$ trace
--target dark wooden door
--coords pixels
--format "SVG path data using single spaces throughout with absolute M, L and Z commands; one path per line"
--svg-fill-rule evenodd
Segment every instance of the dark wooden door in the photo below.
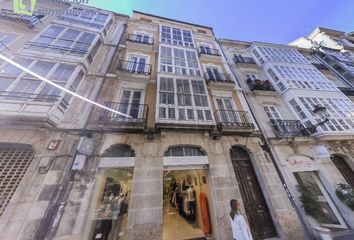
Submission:
M 245 150 L 239 147 L 233 147 L 231 151 L 231 157 L 232 163 L 236 176 L 241 195 L 246 212 L 251 231 L 254 239 L 260 239 L 273 237 L 277 236 L 274 225 L 267 206 L 252 164 L 248 154 Z
M 342 175 L 350 186 L 353 187 L 354 187 L 354 173 L 353 171 L 347 163 L 342 157 L 336 155 L 332 155 L 331 158 L 333 162 Z

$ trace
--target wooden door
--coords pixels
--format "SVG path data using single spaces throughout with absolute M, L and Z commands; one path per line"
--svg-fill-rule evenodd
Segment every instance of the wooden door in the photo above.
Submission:
M 252 234 L 254 239 L 261 239 L 273 237 L 277 236 L 274 225 L 267 206 L 263 195 L 256 175 L 250 159 L 248 154 L 245 150 L 240 147 L 233 147 L 231 150 L 231 157 L 232 163 L 236 176 L 241 195 Z
M 342 175 L 350 186 L 353 187 L 354 187 L 354 173 L 353 171 L 347 163 L 342 157 L 336 155 L 332 155 L 331 158 L 333 162 Z

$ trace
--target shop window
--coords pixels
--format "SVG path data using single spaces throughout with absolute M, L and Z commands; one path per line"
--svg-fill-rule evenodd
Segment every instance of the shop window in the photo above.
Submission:
M 334 204 L 317 175 L 316 172 L 309 171 L 307 172 L 295 172 L 294 174 L 297 181 L 299 185 L 299 189 L 301 193 L 301 197 L 300 198 L 306 214 L 312 216 L 321 226 L 328 227 L 345 227 L 345 223 Z
M 120 144 L 112 146 L 110 148 L 106 150 L 102 156 L 105 157 L 135 157 L 135 153 L 131 146 L 123 144 Z
M 187 146 L 180 146 L 176 147 L 171 147 L 166 151 L 164 155 L 165 157 L 176 156 L 205 156 L 205 154 L 199 147 Z
M 89 239 L 100 240 L 112 240 L 125 239 L 125 231 L 128 219 L 129 202 L 131 195 L 131 189 L 133 173 L 133 169 L 122 168 L 120 169 L 102 169 L 97 177 L 94 192 L 94 199 L 91 200 L 92 204 L 90 218 L 90 222 L 88 231 Z

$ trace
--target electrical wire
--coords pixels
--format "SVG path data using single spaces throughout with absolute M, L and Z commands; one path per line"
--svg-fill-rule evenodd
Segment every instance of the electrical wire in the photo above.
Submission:
M 50 80 L 43 77 L 17 63 L 5 56 L 1 54 L 0 55 L 0 59 L 1 59 L 18 68 L 35 77 L 69 94 L 82 100 L 94 105 L 98 107 L 114 113 L 128 118 L 132 118 L 131 116 L 120 112 L 93 101 L 76 93 L 69 90 L 55 83 Z

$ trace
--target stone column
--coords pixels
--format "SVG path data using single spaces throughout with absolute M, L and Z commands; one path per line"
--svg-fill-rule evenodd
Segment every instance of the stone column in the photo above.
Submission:
M 140 145 L 136 150 L 136 158 L 133 179 L 131 199 L 129 204 L 128 223 L 126 233 L 126 238 L 129 240 L 155 240 L 162 239 L 163 199 L 163 165 L 162 156 L 158 157 L 158 143 L 148 142 Z

